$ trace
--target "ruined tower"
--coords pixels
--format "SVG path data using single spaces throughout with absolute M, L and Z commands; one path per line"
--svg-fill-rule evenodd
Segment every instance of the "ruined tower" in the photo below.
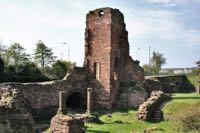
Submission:
M 95 86 L 94 90 L 96 94 L 95 100 L 97 105 L 99 105 L 102 107 L 111 108 L 115 102 L 119 87 L 120 82 L 131 81 L 133 80 L 138 81 L 144 81 L 144 76 L 143 69 L 139 65 L 139 61 L 135 61 L 129 56 L 129 52 L 128 33 L 126 30 L 126 26 L 124 22 L 124 17 L 122 13 L 118 9 L 106 8 L 100 8 L 89 12 L 86 17 L 85 43 L 85 54 L 84 65 L 87 70 L 87 74 L 90 79 L 94 79 Z

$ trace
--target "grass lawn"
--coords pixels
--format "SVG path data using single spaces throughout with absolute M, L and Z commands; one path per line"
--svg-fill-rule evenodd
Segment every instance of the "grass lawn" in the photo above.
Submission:
M 128 110 L 124 111 L 114 110 L 110 113 L 108 114 L 102 113 L 104 114 L 100 115 L 100 120 L 103 121 L 103 124 L 87 123 L 86 125 L 87 129 L 87 133 L 130 133 L 130 131 L 141 131 L 146 128 L 150 128 L 155 127 L 159 130 L 157 130 L 152 133 L 181 133 L 177 131 L 176 130 L 173 124 L 168 121 L 164 121 L 156 123 L 145 122 L 137 120 L 136 116 L 137 112 L 136 110 Z M 181 109 L 189 105 L 190 104 L 194 104 L 198 102 L 200 102 L 200 94 L 194 93 L 176 93 L 172 95 L 173 99 L 164 106 L 163 110 L 166 118 L 168 119 L 173 112 L 180 111 L 181 113 Z
M 198 80 L 200 80 L 200 75 L 191 74 L 187 74 L 186 76 L 191 83 L 192 84 L 197 88 L 198 86 Z

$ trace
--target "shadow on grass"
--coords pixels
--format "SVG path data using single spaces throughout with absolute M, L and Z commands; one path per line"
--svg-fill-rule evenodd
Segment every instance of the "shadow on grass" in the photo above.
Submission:
M 130 111 L 137 111 L 137 109 L 131 108 L 114 108 L 110 110 L 103 109 L 99 109 L 101 110 L 96 111 L 99 115 L 100 117 L 102 115 L 116 113 L 116 112 L 123 113 L 128 113 Z
M 189 99 L 193 100 L 200 99 L 200 97 L 173 97 L 173 99 L 184 100 L 189 100 Z
M 87 132 L 96 133 L 111 133 L 108 131 L 104 131 L 92 130 L 87 130 Z
M 166 121 L 164 119 L 161 119 L 161 120 L 151 120 L 151 119 L 150 120 L 147 120 L 147 122 L 151 123 L 152 124 L 160 123 L 160 122 Z M 153 118 L 152 118 L 153 119 Z

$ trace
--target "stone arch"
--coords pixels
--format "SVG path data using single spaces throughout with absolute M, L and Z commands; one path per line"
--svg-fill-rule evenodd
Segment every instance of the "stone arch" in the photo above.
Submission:
M 81 92 L 77 91 L 73 92 L 72 92 L 68 94 L 65 101 L 66 107 L 67 109 L 79 111 L 85 111 L 86 109 L 86 98 Z

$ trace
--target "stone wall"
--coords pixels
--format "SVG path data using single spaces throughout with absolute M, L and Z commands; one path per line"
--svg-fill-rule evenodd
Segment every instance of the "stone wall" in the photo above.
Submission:
M 121 84 L 119 90 L 118 96 L 117 97 L 116 106 L 120 108 L 132 108 L 137 109 L 139 106 L 140 105 L 144 102 L 145 102 L 148 97 L 148 94 L 145 88 L 145 82 L 130 82 L 128 83 L 124 82 L 126 83 Z
M 171 98 L 170 97 L 170 96 L 166 94 L 161 91 L 153 91 L 150 96 L 150 98 L 146 99 L 148 100 L 144 102 L 144 103 L 139 106 L 138 112 L 137 116 L 138 114 L 138 119 L 141 120 L 152 120 L 152 118 L 156 110 L 160 108 L 160 107 L 163 103 L 165 101 Z
M 58 114 L 54 116 L 51 120 L 51 124 L 50 129 L 52 133 L 84 133 L 84 130 L 82 129 L 83 127 L 83 122 L 81 120 L 77 119 L 72 116 L 60 114 Z
M 15 88 L 7 87 L 3 87 L 5 88 L 1 88 L 0 93 L 0 133 L 36 133 L 35 123 L 32 116 L 30 112 L 30 107 L 28 102 L 24 99 L 24 95 L 21 93 L 19 89 Z
M 79 71 L 75 69 L 72 73 L 72 74 L 68 76 L 67 80 L 53 81 L 49 82 L 35 83 L 4 83 L 0 84 L 0 92 L 1 100 L 3 99 L 4 95 L 12 94 L 13 91 L 17 91 L 21 93 L 22 97 L 28 104 L 30 111 L 36 119 L 41 119 L 49 117 L 52 117 L 56 113 L 58 106 L 59 91 L 66 91 L 68 98 L 71 94 L 76 93 L 80 93 L 83 97 L 84 100 L 85 98 L 85 105 L 86 103 L 86 91 L 88 83 L 85 81 L 88 81 L 84 78 L 86 77 L 83 69 L 81 72 L 79 67 Z
M 177 75 L 173 76 L 165 75 L 163 76 L 148 76 L 147 75 L 146 80 L 149 85 L 148 89 L 155 90 L 160 90 L 164 92 L 190 92 L 195 90 L 195 86 L 190 83 L 190 82 L 185 75 Z

